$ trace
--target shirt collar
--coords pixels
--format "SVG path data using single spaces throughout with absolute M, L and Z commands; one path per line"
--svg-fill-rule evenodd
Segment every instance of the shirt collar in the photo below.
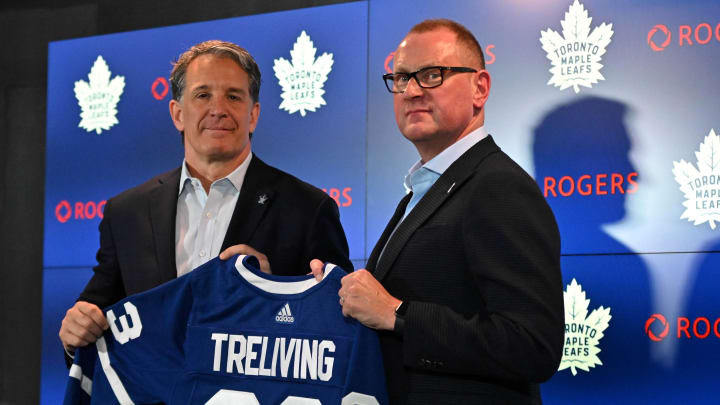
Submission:
M 236 190 L 240 190 L 253 155 L 251 151 L 244 161 L 229 174 L 225 177 L 216 181 L 220 181 L 226 179 L 234 186 Z M 183 192 L 189 180 L 191 181 L 195 178 L 190 175 L 185 158 L 183 160 L 180 179 L 179 196 Z
M 424 163 L 419 159 L 409 170 L 405 177 L 404 184 L 407 191 L 411 191 L 411 186 L 410 179 L 413 173 L 423 167 L 441 176 L 447 168 L 468 150 L 478 142 L 489 135 L 483 125 L 457 141 L 445 149 L 428 162 Z

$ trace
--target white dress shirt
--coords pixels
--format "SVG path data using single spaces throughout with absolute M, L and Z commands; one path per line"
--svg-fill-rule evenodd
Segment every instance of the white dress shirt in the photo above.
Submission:
M 252 156 L 251 152 L 246 159 L 232 172 L 227 176 L 212 183 L 207 194 L 200 180 L 191 176 L 184 160 L 183 162 L 177 206 L 175 248 L 177 273 L 178 277 L 205 263 L 219 254 L 225 236 Z

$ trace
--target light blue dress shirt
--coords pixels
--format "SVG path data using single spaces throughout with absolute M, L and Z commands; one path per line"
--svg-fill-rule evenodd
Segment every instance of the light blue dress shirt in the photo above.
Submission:
M 385 250 L 387 243 L 402 222 L 445 170 L 461 156 L 478 142 L 485 138 L 488 134 L 483 125 L 454 143 L 428 162 L 423 164 L 422 160 L 418 160 L 410 169 L 408 173 L 405 177 L 404 185 L 406 189 L 407 193 L 413 192 L 411 199 L 406 207 L 405 212 L 401 220 L 397 224 L 378 257 L 378 264 Z
M 488 135 L 483 125 L 454 143 L 425 164 L 420 159 L 411 167 L 405 178 L 404 184 L 408 193 L 412 191 L 413 194 L 406 208 L 405 213 L 402 219 L 404 220 L 423 196 L 448 167 L 473 146 Z

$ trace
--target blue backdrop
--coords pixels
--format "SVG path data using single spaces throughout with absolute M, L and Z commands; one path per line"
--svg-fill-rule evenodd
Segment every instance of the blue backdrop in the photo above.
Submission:
M 396 130 L 391 97 L 379 77 L 392 67 L 392 52 L 411 26 L 426 18 L 449 17 L 469 27 L 485 50 L 492 84 L 485 125 L 502 149 L 534 176 L 556 215 L 562 235 L 563 270 L 566 292 L 567 355 L 560 370 L 542 389 L 545 403 L 644 403 L 667 402 L 706 403 L 719 395 L 720 389 L 712 380 L 720 357 L 720 300 L 714 290 L 719 285 L 720 191 L 720 140 L 717 136 L 720 81 L 716 73 L 720 56 L 720 3 L 707 1 L 638 0 L 576 0 L 398 1 L 373 0 L 50 43 L 49 49 L 46 207 L 45 218 L 42 403 L 57 403 L 66 379 L 57 333 L 60 320 L 88 279 L 98 244 L 97 226 L 106 199 L 159 173 L 178 166 L 183 158 L 180 137 L 169 119 L 167 82 L 172 60 L 193 44 L 212 38 L 236 42 L 253 53 L 263 73 L 260 122 L 253 138 L 253 151 L 267 162 L 326 190 L 338 203 L 354 263 L 361 268 L 404 192 L 402 177 L 418 157 L 412 145 Z M 332 53 L 332 65 L 326 80 L 313 82 L 325 102 L 303 112 L 281 109 L 283 89 L 273 69 L 280 57 L 293 63 L 291 51 L 304 31 L 316 52 L 305 56 L 313 63 Z M 91 132 L 79 126 L 83 108 L 74 91 L 77 81 L 94 83 L 89 74 L 101 55 L 110 73 L 83 99 L 86 110 L 102 117 L 114 116 L 118 123 Z M 575 328 L 597 320 L 594 337 L 585 341 Z M 120 76 L 125 84 L 118 99 L 106 84 Z M 584 302 L 580 312 L 568 303 Z

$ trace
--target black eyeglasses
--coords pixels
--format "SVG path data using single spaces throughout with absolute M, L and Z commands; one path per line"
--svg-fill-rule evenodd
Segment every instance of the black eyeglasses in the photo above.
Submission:
M 443 82 L 444 76 L 444 72 L 448 71 L 464 73 L 473 73 L 478 71 L 476 69 L 464 67 L 429 66 L 412 73 L 389 73 L 383 75 L 383 79 L 388 90 L 392 93 L 402 93 L 406 90 L 411 78 L 415 78 L 416 81 L 421 88 L 432 88 L 440 86 Z

